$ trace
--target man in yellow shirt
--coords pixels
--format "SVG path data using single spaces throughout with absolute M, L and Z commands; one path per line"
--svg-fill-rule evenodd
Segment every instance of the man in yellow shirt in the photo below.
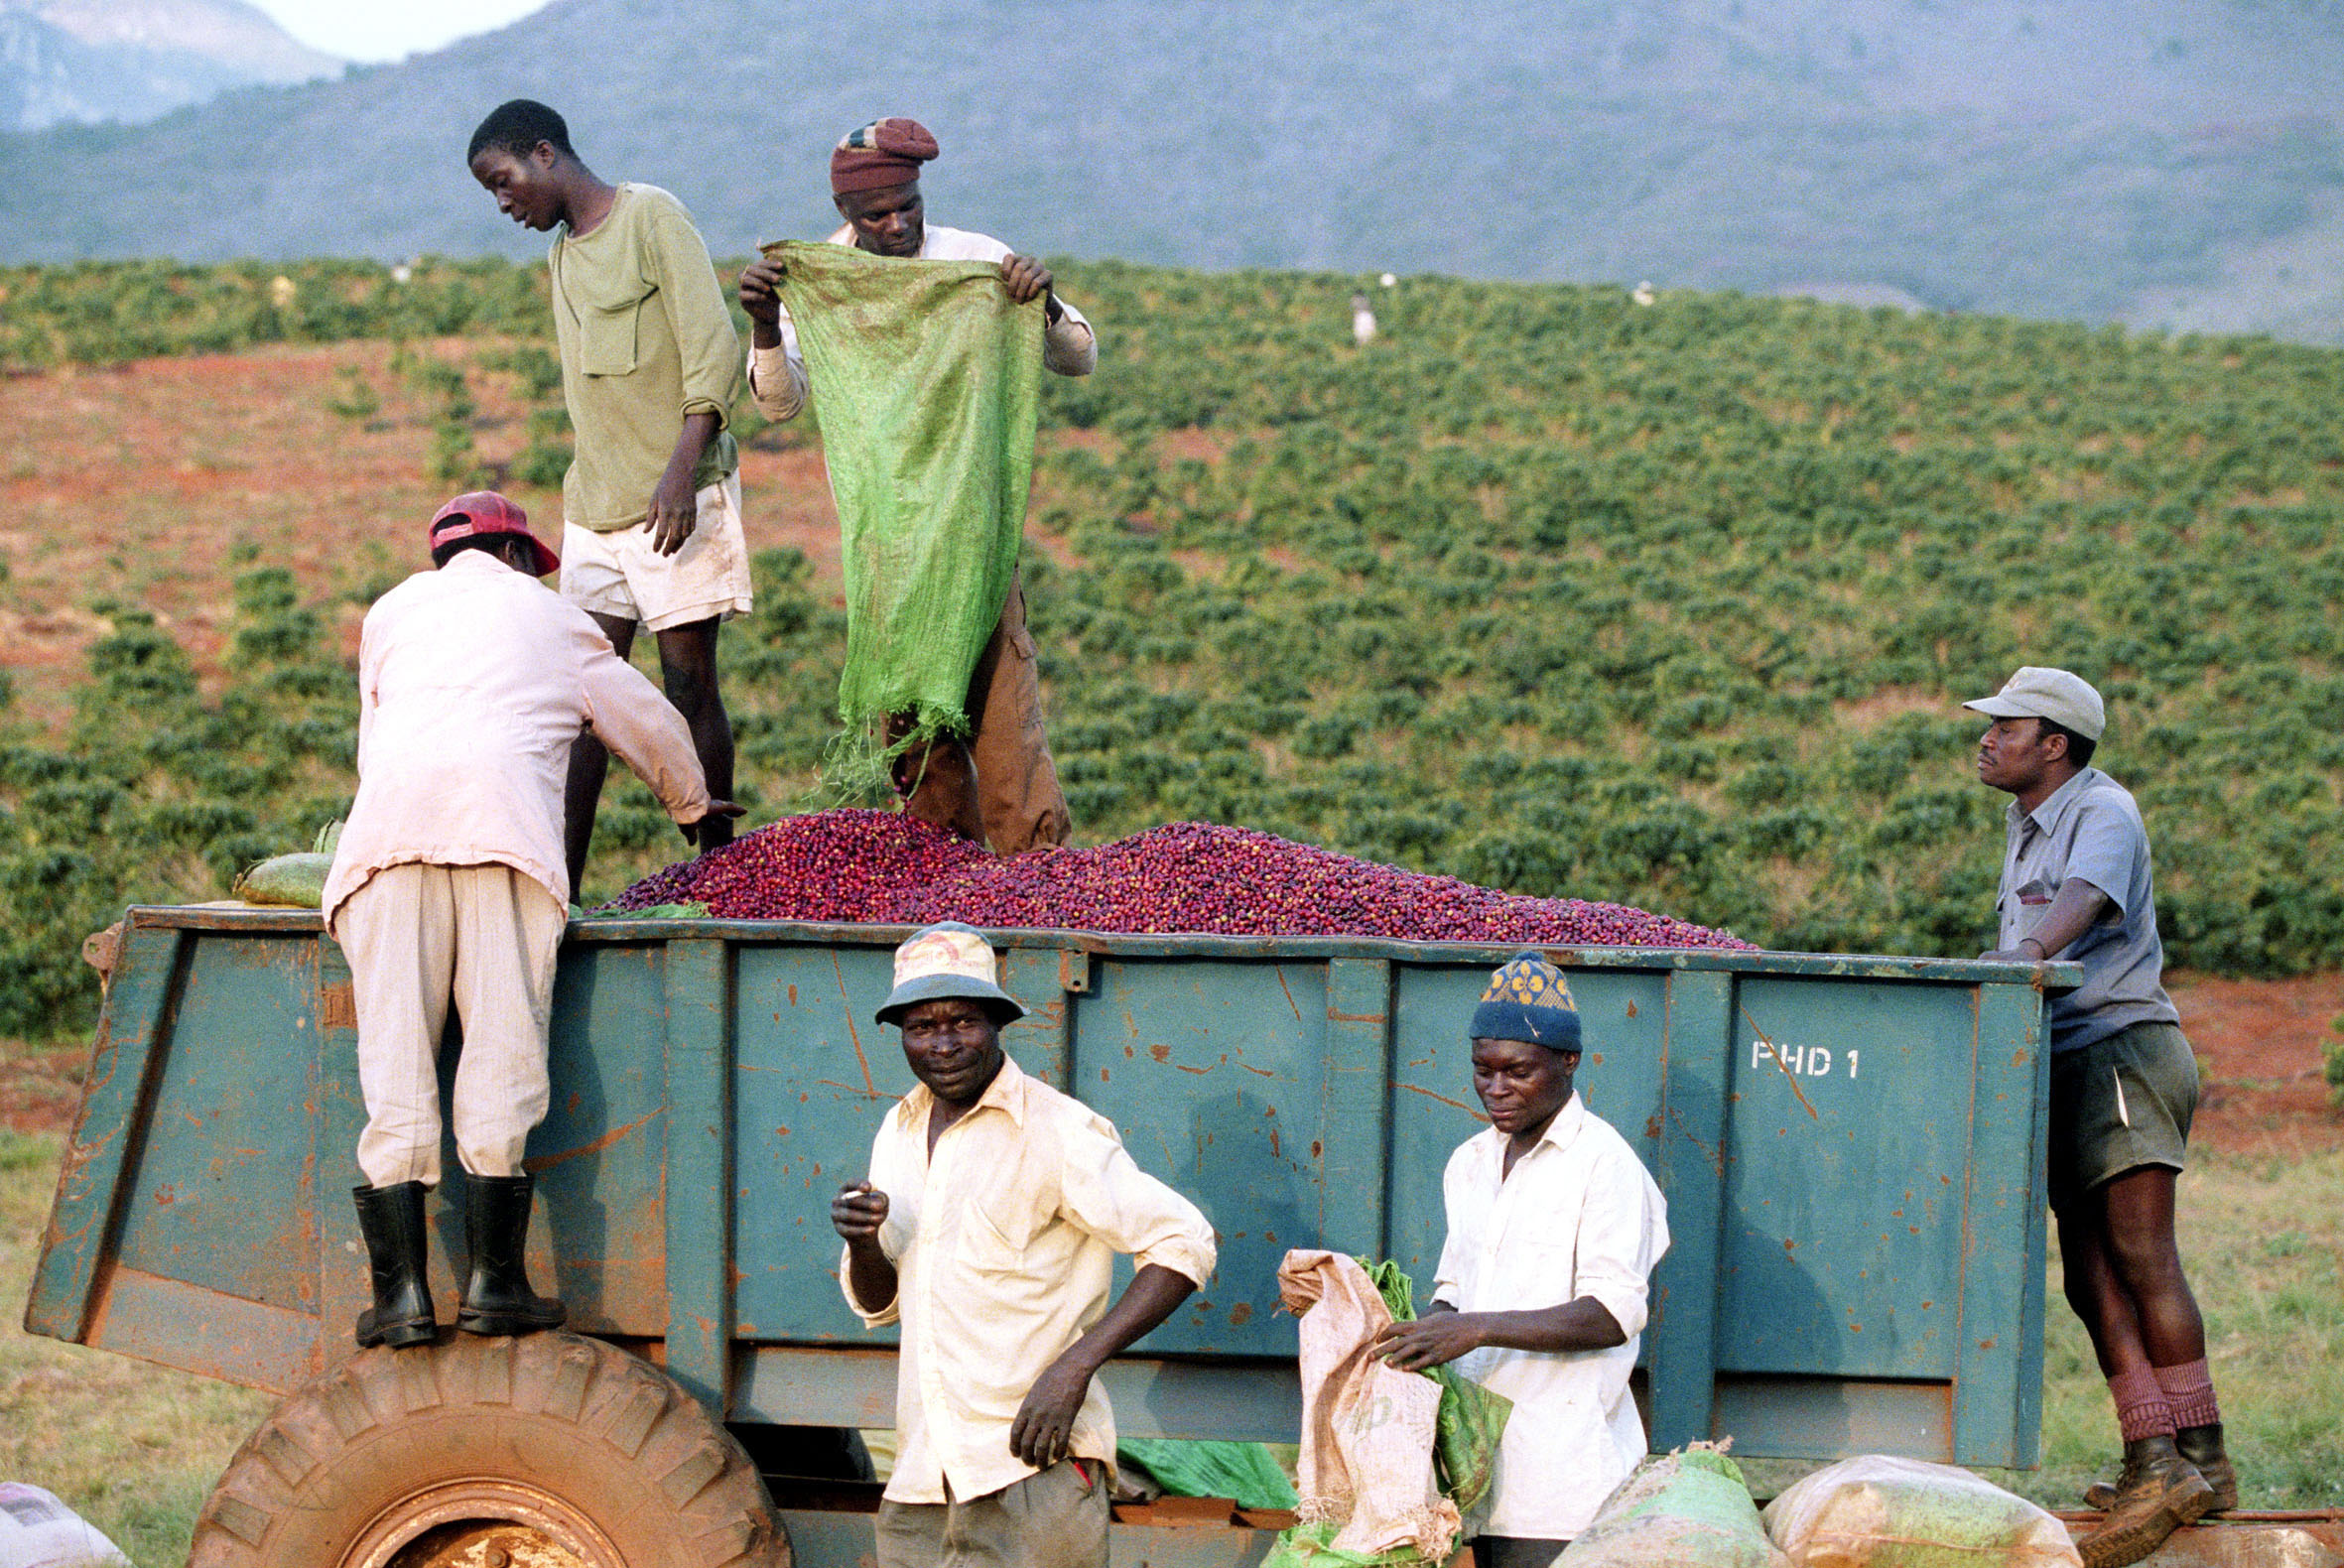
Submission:
M 1194 1204 L 1139 1168 L 1105 1117 L 1023 1073 L 1000 1050 L 999 1027 L 1025 1011 L 996 985 L 993 951 L 973 928 L 949 922 L 923 929 L 896 951 L 895 987 L 876 1017 L 900 1027 L 905 1057 L 919 1083 L 885 1117 L 874 1143 L 868 1179 L 846 1186 L 832 1204 L 833 1225 L 846 1241 L 841 1275 L 848 1304 L 869 1327 L 901 1322 L 896 1422 L 899 1455 L 876 1519 L 881 1568 L 999 1562 L 1033 1568 L 1104 1568 L 1116 1432 L 1097 1372 L 1164 1320 L 1211 1274 L 1217 1251 L 1212 1228 Z M 1108 1305 L 1114 1254 L 1133 1255 L 1137 1271 L 1120 1298 Z
M 565 477 L 561 592 L 590 614 L 625 660 L 639 626 L 657 638 L 665 695 L 686 718 L 711 791 L 731 795 L 734 743 L 718 690 L 716 654 L 719 622 L 752 607 L 735 444 L 725 428 L 739 379 L 740 346 L 704 243 L 680 201 L 656 186 L 604 183 L 572 151 L 564 118 L 542 103 L 516 98 L 492 111 L 471 136 L 466 164 L 501 211 L 534 231 L 556 231 L 548 254 L 551 289 L 566 403 L 576 434 L 574 461 Z M 566 858 L 573 886 L 581 883 L 609 754 L 589 733 L 574 745 L 566 791 Z M 702 850 L 730 842 L 729 821 L 709 824 Z

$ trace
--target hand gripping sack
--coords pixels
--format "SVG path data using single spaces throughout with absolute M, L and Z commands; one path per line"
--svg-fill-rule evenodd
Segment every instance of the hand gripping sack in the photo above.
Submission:
M 896 751 L 943 733 L 966 734 L 969 680 L 1001 615 L 1017 559 L 1031 474 L 1043 333 L 1043 303 L 1013 304 L 991 263 L 883 259 L 838 244 L 788 241 L 763 247 L 787 266 L 781 289 L 805 355 L 840 523 L 848 633 L 839 701 L 849 746 L 833 767 L 874 760 L 852 755 L 853 743 L 890 715 L 913 715 L 917 726 Z
M 1799 1568 L 2081 1568 L 2081 1557 L 2062 1522 L 2046 1511 L 1963 1469 L 1888 1456 L 1859 1456 L 1825 1467 L 1789 1487 L 1765 1508 L 1763 1518 L 1770 1537 Z
M 1322 1249 L 1290 1250 L 1279 1269 L 1281 1302 L 1301 1317 L 1298 1339 L 1304 1415 L 1297 1475 L 1302 1528 L 1284 1535 L 1264 1565 L 1439 1563 L 1456 1543 L 1461 1523 L 1458 1508 L 1437 1487 L 1434 1464 L 1435 1430 L 1442 1389 L 1438 1381 L 1391 1367 L 1369 1353 L 1374 1337 L 1393 1319 L 1372 1279 L 1357 1259 Z

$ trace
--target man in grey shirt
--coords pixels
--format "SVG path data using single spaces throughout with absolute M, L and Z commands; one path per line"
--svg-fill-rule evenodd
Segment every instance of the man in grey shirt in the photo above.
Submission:
M 2105 705 L 2091 685 L 2064 670 L 2024 666 L 1994 696 L 1963 705 L 1991 718 L 1976 761 L 1982 782 L 2013 795 L 1998 902 L 1998 946 L 1987 958 L 2028 962 L 2062 959 L 2082 965 L 2082 984 L 2050 999 L 2049 1196 L 2059 1229 L 2066 1297 L 2085 1325 L 2114 1398 L 2125 1447 L 2123 1475 L 2086 1495 L 2109 1518 L 2080 1544 L 2086 1568 L 2116 1568 L 2147 1556 L 2175 1528 L 2238 1498 L 2206 1360 L 2202 1321 L 2179 1259 L 2173 1225 L 2175 1186 L 2198 1094 L 2196 1062 L 2162 982 L 2148 839 L 2134 797 L 2089 763 L 2105 727 Z

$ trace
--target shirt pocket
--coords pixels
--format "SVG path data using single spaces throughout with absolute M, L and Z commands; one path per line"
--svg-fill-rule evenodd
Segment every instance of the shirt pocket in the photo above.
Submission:
M 971 1201 L 966 1205 L 955 1249 L 958 1260 L 967 1267 L 988 1273 L 1012 1272 L 1023 1268 L 1027 1244 L 1019 1236 L 1022 1228 L 997 1221 L 980 1202 Z
M 636 369 L 639 319 L 653 292 L 647 287 L 635 298 L 615 304 L 591 306 L 580 311 L 580 370 L 587 376 L 626 376 Z
M 2005 919 L 2016 931 L 2019 939 L 2031 936 L 2047 914 L 2057 889 L 2040 876 L 2028 877 L 2011 892 L 2004 911 Z

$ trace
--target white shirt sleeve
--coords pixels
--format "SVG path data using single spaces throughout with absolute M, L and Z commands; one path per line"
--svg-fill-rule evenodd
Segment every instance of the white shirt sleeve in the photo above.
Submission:
M 786 307 L 779 307 L 778 327 L 782 343 L 776 348 L 757 348 L 752 330 L 747 372 L 752 399 L 761 416 L 774 423 L 788 422 L 803 410 L 809 391 L 809 382 L 794 326 Z
M 1593 1298 L 1609 1312 L 1626 1336 L 1638 1336 L 1648 1319 L 1648 1277 L 1668 1246 L 1664 1199 L 1632 1152 L 1622 1150 L 1598 1162 L 1590 1177 L 1575 1250 L 1578 1294 Z
M 1217 1259 L 1216 1238 L 1201 1211 L 1169 1185 L 1141 1170 L 1109 1126 L 1095 1116 L 1087 1122 L 1071 1122 L 1062 1129 L 1064 1159 L 1060 1198 L 1067 1213 L 1085 1230 L 1115 1250 L 1132 1256 L 1136 1266 L 1159 1265 L 1183 1275 L 1202 1288 L 1211 1278 Z
M 893 1155 L 898 1142 L 895 1133 L 899 1111 L 891 1108 L 875 1137 L 870 1158 L 868 1178 L 873 1189 L 890 1197 L 890 1213 L 878 1236 L 882 1250 L 891 1262 L 899 1262 L 903 1241 L 897 1210 L 899 1187 Z M 874 1309 L 857 1298 L 851 1281 L 850 1252 L 843 1243 L 838 1277 L 847 1304 L 868 1329 L 885 1326 L 900 1321 L 900 1276 L 896 1296 Z

